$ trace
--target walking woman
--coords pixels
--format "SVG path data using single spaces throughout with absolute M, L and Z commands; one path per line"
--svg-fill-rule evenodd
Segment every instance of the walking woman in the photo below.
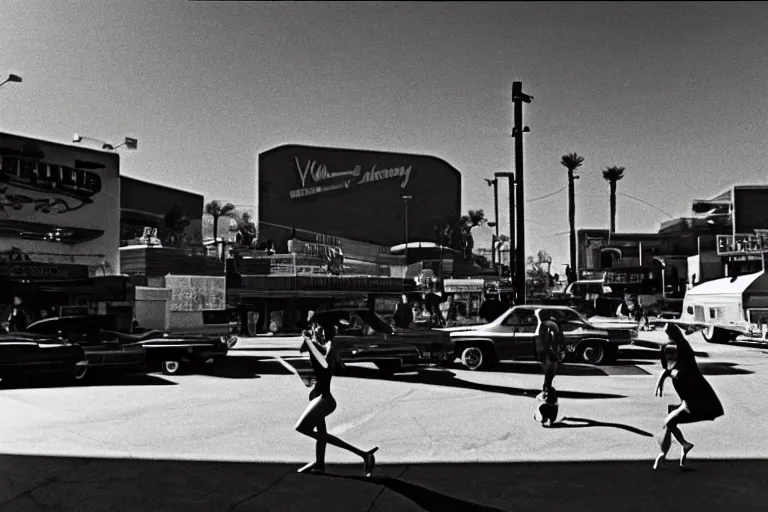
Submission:
M 314 318 L 313 312 L 309 312 L 309 328 L 303 333 L 304 337 L 301 352 L 309 351 L 309 359 L 315 375 L 315 385 L 309 396 L 311 402 L 298 421 L 295 428 L 299 432 L 316 440 L 316 460 L 298 470 L 299 473 L 316 472 L 325 472 L 325 457 L 326 445 L 330 444 L 349 451 L 356 454 L 364 460 L 364 469 L 366 476 L 371 476 L 375 463 L 374 453 L 378 450 L 378 447 L 368 451 L 361 450 L 327 433 L 326 419 L 336 408 L 337 404 L 331 393 L 331 381 L 334 367 L 338 362 L 337 353 L 331 343 L 337 329 L 335 325 L 322 326 Z
M 661 362 L 664 369 L 658 380 L 655 395 L 662 397 L 664 382 L 668 377 L 672 378 L 673 385 L 682 402 L 678 405 L 668 405 L 668 413 L 659 442 L 661 450 L 655 460 L 654 469 L 658 468 L 660 462 L 664 460 L 671 445 L 671 437 L 674 436 L 681 446 L 680 467 L 684 466 L 688 454 L 694 445 L 686 440 L 680 430 L 679 425 L 704 421 L 712 421 L 724 414 L 722 406 L 715 392 L 700 371 L 696 362 L 694 351 L 677 325 L 667 323 L 666 332 L 671 342 L 662 347 Z M 669 356 L 674 357 L 673 365 L 669 366 Z M 671 344 L 676 345 L 676 351 L 669 350 Z

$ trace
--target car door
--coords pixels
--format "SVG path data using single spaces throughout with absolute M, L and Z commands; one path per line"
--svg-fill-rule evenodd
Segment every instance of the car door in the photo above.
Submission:
M 581 317 L 575 311 L 565 310 L 557 310 L 552 312 L 553 319 L 558 325 L 563 333 L 567 345 L 575 346 L 584 335 L 585 327 L 586 327 Z
M 500 325 L 493 328 L 492 336 L 497 353 L 500 359 L 513 359 L 517 358 L 520 352 L 519 345 L 525 343 L 525 339 L 527 335 L 530 311 L 524 308 L 516 308 L 504 318 Z
M 514 357 L 517 359 L 532 358 L 536 356 L 535 340 L 538 324 L 538 320 L 535 315 L 535 309 L 521 309 L 519 319 L 519 324 L 515 332 L 514 347 Z

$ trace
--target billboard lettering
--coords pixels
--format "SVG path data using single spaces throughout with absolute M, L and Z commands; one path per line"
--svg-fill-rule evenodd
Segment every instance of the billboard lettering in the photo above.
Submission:
M 355 165 L 352 170 L 330 172 L 325 164 L 319 164 L 314 160 L 309 160 L 302 166 L 300 159 L 295 156 L 294 161 L 299 178 L 301 188 L 289 191 L 291 199 L 301 198 L 335 190 L 349 189 L 357 185 L 398 178 L 400 182 L 400 188 L 404 189 L 408 184 L 413 166 L 401 166 L 382 169 L 377 169 L 378 162 L 373 164 L 370 170 L 364 171 L 362 165 Z

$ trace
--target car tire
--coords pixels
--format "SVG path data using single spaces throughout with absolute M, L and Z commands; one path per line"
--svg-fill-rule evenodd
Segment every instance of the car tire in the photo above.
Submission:
M 166 375 L 176 375 L 180 373 L 181 367 L 181 362 L 176 360 L 168 360 L 162 362 L 162 373 Z
M 711 326 L 701 330 L 702 336 L 707 343 L 718 344 L 724 344 L 736 339 L 737 335 L 725 329 L 724 329 Z
M 596 365 L 606 364 L 609 359 L 609 350 L 608 343 L 604 341 L 585 341 L 576 347 L 577 360 L 581 363 Z
M 88 374 L 88 365 L 87 361 L 82 361 L 77 363 L 76 363 L 73 369 L 72 376 L 72 381 L 75 383 L 83 382 L 86 378 Z
M 469 345 L 463 349 L 460 357 L 463 366 L 470 371 L 475 371 L 481 369 L 487 361 L 486 351 L 481 347 L 477 345 Z

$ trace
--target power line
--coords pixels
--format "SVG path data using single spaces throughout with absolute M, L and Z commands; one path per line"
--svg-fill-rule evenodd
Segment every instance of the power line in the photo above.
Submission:
M 554 192 L 536 198 L 530 199 L 529 198 L 526 202 L 530 203 L 533 202 L 549 198 L 562 192 L 568 188 L 568 184 L 562 188 Z
M 639 198 L 626 194 L 617 191 L 617 194 L 630 199 L 637 201 L 653 208 L 662 213 L 670 218 L 674 219 L 674 216 L 665 211 L 653 204 Z M 607 198 L 605 195 L 595 194 L 577 194 L 577 197 L 602 198 L 601 199 Z

